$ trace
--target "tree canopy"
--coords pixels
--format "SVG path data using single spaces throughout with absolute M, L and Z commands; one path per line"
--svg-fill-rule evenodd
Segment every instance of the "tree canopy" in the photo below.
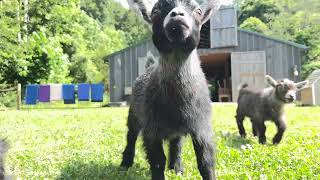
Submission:
M 16 79 L 23 84 L 32 83 L 39 83 L 98 82 L 108 83 L 108 64 L 104 62 L 106 56 L 116 51 L 132 45 L 151 36 L 150 30 L 140 17 L 112 0 L 70 0 L 66 1 L 54 0 L 0 0 L 0 83 L 13 83 Z M 320 67 L 320 3 L 316 0 L 307 0 L 303 1 L 293 0 L 236 0 L 239 10 L 239 27 L 262 33 L 275 37 L 288 40 L 307 45 L 309 49 L 306 62 L 304 61 L 302 74 L 304 78 L 313 70 Z
M 93 82 L 108 82 L 108 65 L 104 62 L 104 58 L 109 54 L 149 37 L 150 32 L 146 24 L 142 22 L 141 18 L 137 16 L 132 12 L 125 9 L 117 3 L 111 0 L 70 0 L 66 1 L 54 0 L 0 0 L 0 28 L 1 32 L 0 37 L 0 83 L 13 83 L 16 79 L 23 84 L 32 83 L 44 83 Z

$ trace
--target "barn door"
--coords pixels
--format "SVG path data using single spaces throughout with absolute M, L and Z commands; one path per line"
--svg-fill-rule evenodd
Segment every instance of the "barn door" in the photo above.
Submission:
M 248 52 L 233 52 L 231 55 L 231 61 L 232 83 L 232 92 L 233 102 L 236 102 L 238 97 L 238 89 L 241 84 L 246 83 L 252 88 L 261 89 L 265 87 L 266 63 L 266 56 L 264 51 L 252 51 Z
M 238 46 L 237 29 L 237 16 L 236 9 L 233 7 L 221 7 L 218 12 L 213 15 L 210 20 L 210 24 L 211 28 L 210 32 L 211 40 L 211 48 L 228 47 Z

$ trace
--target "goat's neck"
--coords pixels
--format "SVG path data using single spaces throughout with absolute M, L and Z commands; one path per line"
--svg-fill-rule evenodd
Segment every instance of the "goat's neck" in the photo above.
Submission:
M 159 70 L 162 75 L 163 73 L 163 76 L 161 76 L 165 78 L 170 77 L 183 77 L 194 76 L 202 72 L 201 70 L 199 57 L 198 56 L 196 48 L 195 50 L 188 54 L 177 52 L 173 52 L 169 54 L 162 54 L 159 61 Z
M 269 100 L 270 104 L 272 107 L 281 111 L 282 111 L 285 103 L 283 101 L 279 100 L 276 94 L 276 90 L 273 88 L 272 87 L 271 96 L 269 96 Z

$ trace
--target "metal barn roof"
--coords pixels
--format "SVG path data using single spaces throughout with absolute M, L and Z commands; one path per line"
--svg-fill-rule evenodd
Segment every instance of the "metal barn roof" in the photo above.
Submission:
M 267 39 L 273 41 L 274 41 L 285 44 L 296 47 L 302 49 L 307 50 L 308 48 L 307 46 L 293 42 L 279 39 L 275 38 L 259 33 L 246 30 L 238 28 L 238 32 L 241 33 L 245 33 L 256 36 Z M 141 45 L 146 43 L 147 42 L 152 41 L 150 37 L 149 39 L 144 40 L 137 43 L 131 46 L 127 47 L 123 49 L 113 53 L 109 55 L 106 58 L 105 57 L 106 61 L 108 61 L 108 58 L 115 55 L 120 54 L 120 53 L 125 51 L 131 48 L 133 48 Z
M 309 82 L 309 86 L 310 86 L 318 80 L 320 79 L 320 69 L 313 71 L 307 78 L 306 80 L 310 81 Z

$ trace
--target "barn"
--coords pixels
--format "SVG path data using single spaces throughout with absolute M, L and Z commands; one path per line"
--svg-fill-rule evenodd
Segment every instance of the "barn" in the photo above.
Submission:
M 238 94 L 237 88 L 242 83 L 247 82 L 251 87 L 260 88 L 266 87 L 264 77 L 267 73 L 277 79 L 284 78 L 288 78 L 296 81 L 300 81 L 300 74 L 301 64 L 305 57 L 307 47 L 303 45 L 266 36 L 262 34 L 245 30 L 238 28 L 237 21 L 237 10 L 233 7 L 222 7 L 207 23 L 203 25 L 201 32 L 201 40 L 198 47 L 198 51 L 202 63 L 202 67 L 207 78 L 212 96 L 212 101 L 218 101 L 222 102 L 229 101 L 236 101 Z M 130 97 L 133 84 L 137 76 L 144 72 L 146 60 L 150 57 L 157 59 L 159 54 L 153 44 L 151 39 L 149 39 L 115 53 L 107 57 L 109 64 L 109 68 L 110 98 L 111 102 L 120 102 L 127 101 Z

